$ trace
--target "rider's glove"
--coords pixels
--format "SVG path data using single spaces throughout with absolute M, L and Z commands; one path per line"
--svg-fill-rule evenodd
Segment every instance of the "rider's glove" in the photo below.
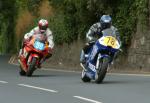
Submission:
M 24 39 L 23 42 L 25 44 L 29 42 L 30 41 L 30 37 L 29 39 Z

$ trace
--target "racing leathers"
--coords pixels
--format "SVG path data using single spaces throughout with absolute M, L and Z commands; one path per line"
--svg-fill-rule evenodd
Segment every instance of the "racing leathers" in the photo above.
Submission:
M 46 35 L 47 39 L 47 40 L 49 43 L 49 48 L 53 49 L 54 45 L 52 32 L 48 27 L 45 32 L 41 34 L 43 34 Z M 29 40 L 30 38 L 31 36 L 32 38 L 32 35 L 40 34 L 41 33 L 39 28 L 38 26 L 34 28 L 30 31 L 30 32 L 25 34 L 24 39 L 25 40 Z
M 94 24 L 90 27 L 90 28 L 86 35 L 87 42 L 85 46 L 83 48 L 81 52 L 80 59 L 80 61 L 83 65 L 85 62 L 85 54 L 89 53 L 88 52 L 91 48 L 97 39 L 103 36 L 102 33 L 102 31 L 105 29 L 109 29 L 107 28 L 102 28 L 101 23 L 99 22 Z M 117 28 L 113 27 L 115 26 L 110 26 L 110 30 L 111 29 L 116 33 L 113 33 L 117 36 L 115 36 L 118 41 L 120 42 L 120 35 Z M 112 61 L 113 59 L 116 55 L 115 53 L 112 57 Z M 92 59 L 94 59 L 96 55 L 96 51 L 95 53 L 92 57 L 94 56 L 94 58 Z M 90 61 L 92 61 L 91 59 Z
M 41 60 L 44 60 L 40 62 L 39 67 L 40 69 L 40 64 L 46 60 L 47 59 L 51 57 L 52 55 L 52 51 L 54 47 L 54 45 L 52 32 L 48 27 L 44 33 L 41 33 L 41 32 L 38 26 L 34 28 L 30 31 L 30 32 L 25 34 L 24 37 L 24 38 L 21 50 L 20 49 L 19 57 L 22 53 L 23 55 L 23 49 L 25 45 L 26 40 L 27 41 L 31 41 L 30 40 L 33 35 L 40 34 L 42 34 L 46 36 L 47 40 L 49 45 L 48 44 L 49 50 L 49 52 L 47 56 L 43 59 Z

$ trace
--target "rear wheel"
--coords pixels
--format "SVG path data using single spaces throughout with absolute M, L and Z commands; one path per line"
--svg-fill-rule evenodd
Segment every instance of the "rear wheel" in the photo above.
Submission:
M 91 80 L 86 74 L 86 73 L 83 69 L 82 73 L 82 77 L 81 78 L 83 82 L 90 82 Z
M 102 83 L 103 80 L 106 74 L 109 63 L 109 58 L 103 58 L 101 62 L 100 60 L 100 63 L 97 74 L 98 76 L 96 80 L 96 83 Z
M 26 73 L 22 68 L 20 64 L 19 69 L 20 67 L 20 73 L 19 71 L 20 76 L 25 76 L 26 74 Z
M 33 73 L 36 68 L 35 68 L 37 60 L 37 58 L 33 57 L 31 63 L 29 65 L 28 70 L 26 74 L 28 77 L 32 76 Z

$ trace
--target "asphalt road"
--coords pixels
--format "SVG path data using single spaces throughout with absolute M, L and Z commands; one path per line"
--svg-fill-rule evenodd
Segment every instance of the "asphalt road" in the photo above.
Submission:
M 80 73 L 68 72 L 49 70 L 39 70 L 35 71 L 33 77 L 23 77 L 19 76 L 18 71 L 19 71 L 18 66 L 14 65 L 8 63 L 10 56 L 0 56 L 0 103 L 150 103 L 150 75 L 142 75 L 114 74 L 108 74 L 104 80 L 104 84 L 96 84 L 93 82 L 87 83 L 83 83 L 80 78 Z

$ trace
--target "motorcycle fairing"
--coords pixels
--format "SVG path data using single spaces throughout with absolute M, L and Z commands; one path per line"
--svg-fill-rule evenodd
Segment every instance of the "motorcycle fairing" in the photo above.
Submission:
M 91 50 L 91 53 L 88 55 L 90 55 L 87 62 L 87 68 L 88 66 L 87 70 L 88 69 L 87 73 L 91 75 L 88 76 L 92 79 L 95 79 L 96 71 L 96 64 L 98 55 L 100 52 L 100 56 L 99 59 L 101 59 L 105 57 L 109 57 L 110 59 L 110 55 L 113 54 L 119 50 L 117 49 L 115 49 L 108 46 L 101 45 L 99 41 L 98 40 L 95 44 L 95 46 L 94 44 Z

